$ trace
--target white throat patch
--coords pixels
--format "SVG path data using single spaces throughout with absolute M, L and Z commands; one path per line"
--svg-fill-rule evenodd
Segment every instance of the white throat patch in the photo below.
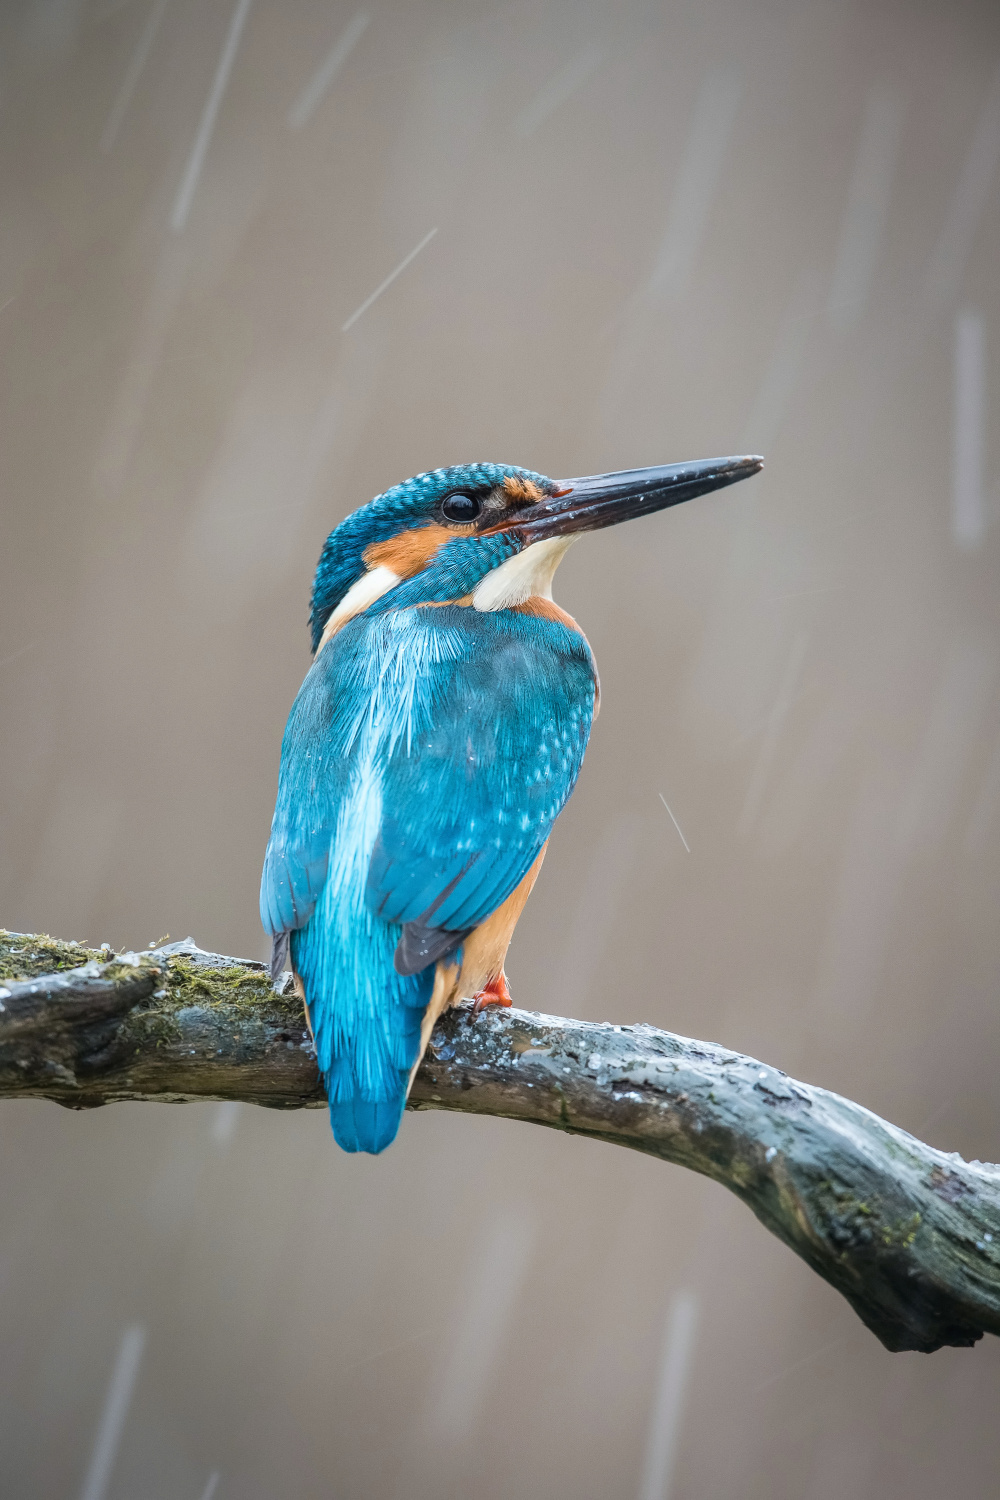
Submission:
M 473 605 L 478 611 L 487 612 L 522 604 L 534 596 L 552 600 L 552 582 L 556 568 L 569 547 L 576 539 L 576 534 L 550 538 L 533 543 L 495 568 L 480 581 L 473 593 Z

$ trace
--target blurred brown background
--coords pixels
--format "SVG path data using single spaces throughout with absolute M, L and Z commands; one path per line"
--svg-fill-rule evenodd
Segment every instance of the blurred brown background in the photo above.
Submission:
M 1000 852 L 1000 448 L 989 431 L 1000 404 L 1000 17 L 994 0 L 549 0 L 524 3 L 274 0 L 10 0 L 0 10 L 0 333 L 2 904 L 5 926 L 124 946 L 191 934 L 206 948 L 262 956 L 255 902 L 285 716 L 306 666 L 310 577 L 325 533 L 356 504 L 420 469 L 480 458 L 520 463 L 557 476 L 750 450 L 768 457 L 761 479 L 581 542 L 559 572 L 557 595 L 589 632 L 605 691 L 586 766 L 517 935 L 509 968 L 518 1004 L 593 1018 L 644 1020 L 743 1049 L 858 1099 L 943 1148 L 1000 1159 L 997 1087 Z M 323 1113 L 284 1118 L 241 1106 L 122 1106 L 79 1117 L 42 1103 L 4 1105 L 0 1184 L 0 1490 L 12 1500 L 310 1500 L 314 1497 L 634 1497 L 638 1500 L 929 1500 L 997 1494 L 999 1346 L 890 1357 L 841 1302 L 718 1187 L 619 1150 L 498 1121 L 411 1115 L 387 1156 L 349 1160 L 335 1149 Z

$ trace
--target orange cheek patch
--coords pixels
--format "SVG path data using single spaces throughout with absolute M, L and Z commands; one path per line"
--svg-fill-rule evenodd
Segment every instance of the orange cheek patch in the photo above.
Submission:
M 402 579 L 412 577 L 423 569 L 444 543 L 451 539 L 454 534 L 444 526 L 433 524 L 404 531 L 386 541 L 372 544 L 364 552 L 363 559 L 370 569 L 380 566 L 388 567 Z

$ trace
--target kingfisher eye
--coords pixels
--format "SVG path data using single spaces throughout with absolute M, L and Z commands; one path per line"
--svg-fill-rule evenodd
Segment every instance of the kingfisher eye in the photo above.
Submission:
M 449 520 L 458 523 L 465 523 L 473 521 L 478 517 L 482 508 L 481 501 L 474 496 L 463 492 L 451 492 L 442 499 L 441 510 L 444 517 Z

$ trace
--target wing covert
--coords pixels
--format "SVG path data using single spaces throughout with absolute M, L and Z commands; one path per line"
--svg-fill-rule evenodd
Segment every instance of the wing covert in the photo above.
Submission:
M 427 711 L 419 717 L 413 738 L 399 740 L 383 771 L 381 824 L 369 867 L 366 900 L 373 912 L 406 928 L 396 966 L 407 973 L 452 949 L 511 894 L 530 869 L 576 781 L 589 735 L 594 708 L 595 676 L 590 650 L 581 634 L 560 623 L 505 611 L 483 616 L 464 606 L 436 609 L 442 627 L 460 631 L 462 651 L 437 665 L 424 687 Z

